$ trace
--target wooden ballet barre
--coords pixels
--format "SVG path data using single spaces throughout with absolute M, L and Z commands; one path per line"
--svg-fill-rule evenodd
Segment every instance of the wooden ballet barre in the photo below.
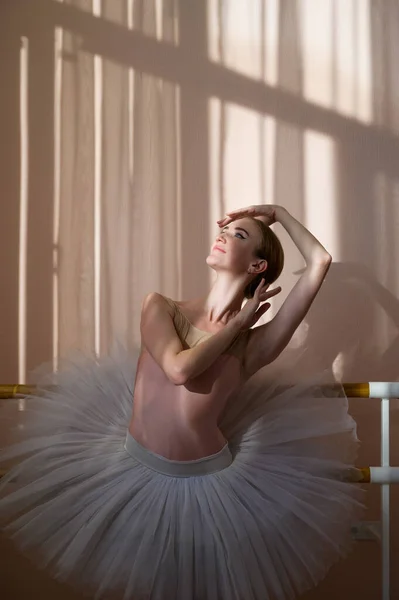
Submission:
M 25 396 L 34 395 L 37 389 L 36 386 L 33 386 L 21 384 L 0 384 L 0 400 L 12 399 L 18 397 Z
M 370 382 L 366 383 L 343 383 L 342 386 L 347 397 L 352 398 L 358 397 L 363 398 L 370 398 L 379 399 L 383 398 L 387 399 L 394 398 L 399 398 L 399 382 Z M 329 388 L 328 384 L 324 387 Z
M 399 382 L 367 382 L 363 383 L 323 384 L 319 386 L 327 391 L 330 390 L 333 392 L 343 390 L 348 398 L 372 398 L 376 399 L 387 398 L 399 398 Z M 34 395 L 37 391 L 37 387 L 32 385 L 14 384 L 0 385 L 0 399 L 12 399 L 17 397 Z

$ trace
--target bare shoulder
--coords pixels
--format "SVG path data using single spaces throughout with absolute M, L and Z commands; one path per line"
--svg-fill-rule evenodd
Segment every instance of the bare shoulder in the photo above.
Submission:
M 172 313 L 171 303 L 161 294 L 157 292 L 149 292 L 144 298 L 142 304 L 142 313 L 146 312 L 149 310 L 158 309 L 162 309 L 166 310 L 170 313 Z
M 144 297 L 140 323 L 140 329 L 142 344 L 148 351 L 151 356 L 164 372 L 170 381 L 176 385 L 181 385 L 182 380 L 181 375 L 176 369 L 176 357 L 182 350 L 182 344 L 174 325 L 173 316 L 173 308 L 169 306 L 167 300 L 159 293 L 153 292 Z
M 145 307 L 153 303 L 162 303 L 164 300 L 164 298 L 160 293 L 156 292 L 149 292 L 143 299 L 142 306 Z

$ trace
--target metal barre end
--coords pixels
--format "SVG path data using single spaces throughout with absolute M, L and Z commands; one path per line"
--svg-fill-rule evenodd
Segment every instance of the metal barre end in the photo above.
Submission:
M 36 390 L 36 386 L 32 386 L 20 384 L 4 384 L 0 386 L 0 399 L 11 399 L 23 396 L 28 396 L 34 394 Z

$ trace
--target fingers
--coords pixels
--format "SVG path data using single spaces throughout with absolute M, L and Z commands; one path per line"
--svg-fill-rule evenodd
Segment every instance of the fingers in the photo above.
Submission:
M 262 285 L 263 279 L 262 278 L 262 282 L 259 285 L 255 291 L 254 297 L 255 299 L 258 303 L 262 303 L 266 301 L 280 293 L 282 289 L 281 286 L 279 286 L 269 291 L 268 290 L 270 284 L 268 284 Z
M 225 217 L 225 218 L 218 221 L 217 222 L 219 227 L 224 227 L 233 221 L 233 219 L 228 217 Z
M 268 284 L 267 283 L 265 287 L 265 280 L 266 279 L 262 278 L 255 291 L 254 296 L 259 302 L 260 300 L 260 296 L 264 293 L 268 286 Z
M 281 288 L 280 286 L 272 290 L 268 291 L 268 288 L 270 284 L 267 284 L 263 285 L 261 283 L 255 291 L 254 296 L 255 301 L 259 303 L 259 304 L 263 303 L 276 295 L 281 292 Z
M 252 206 L 247 207 L 227 212 L 226 214 L 231 217 L 236 218 L 239 216 L 246 214 L 252 214 L 252 215 L 256 212 L 256 208 Z
M 271 307 L 271 303 L 267 302 L 260 306 L 258 310 L 262 312 L 260 313 L 263 314 Z
M 264 291 L 265 296 L 265 300 L 274 296 L 281 292 L 282 289 L 281 286 L 278 286 L 278 287 L 272 290 L 265 292 Z
M 258 309 L 255 314 L 255 322 L 259 320 L 269 309 L 271 306 L 271 304 L 267 302 L 267 303 L 261 305 Z
M 255 211 L 257 210 L 253 207 L 246 207 L 248 208 L 239 209 L 232 211 L 226 213 L 226 217 L 217 221 L 218 225 L 222 227 L 228 224 L 234 220 L 238 218 L 243 217 L 247 215 L 254 215 Z

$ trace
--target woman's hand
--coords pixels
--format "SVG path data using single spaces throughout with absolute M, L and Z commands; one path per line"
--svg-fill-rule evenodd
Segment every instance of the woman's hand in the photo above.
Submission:
M 284 208 L 276 205 L 267 204 L 269 205 L 254 205 L 244 208 L 239 209 L 226 213 L 226 217 L 218 221 L 218 226 L 223 227 L 237 219 L 245 217 L 252 217 L 257 218 L 263 221 L 265 225 L 270 226 L 278 220 L 278 212 Z
M 265 280 L 263 278 L 255 291 L 253 298 L 249 299 L 241 310 L 233 319 L 235 323 L 237 323 L 240 331 L 244 331 L 254 326 L 257 321 L 262 317 L 271 306 L 269 302 L 259 305 L 282 291 L 280 286 L 268 292 L 269 284 L 264 284 Z

